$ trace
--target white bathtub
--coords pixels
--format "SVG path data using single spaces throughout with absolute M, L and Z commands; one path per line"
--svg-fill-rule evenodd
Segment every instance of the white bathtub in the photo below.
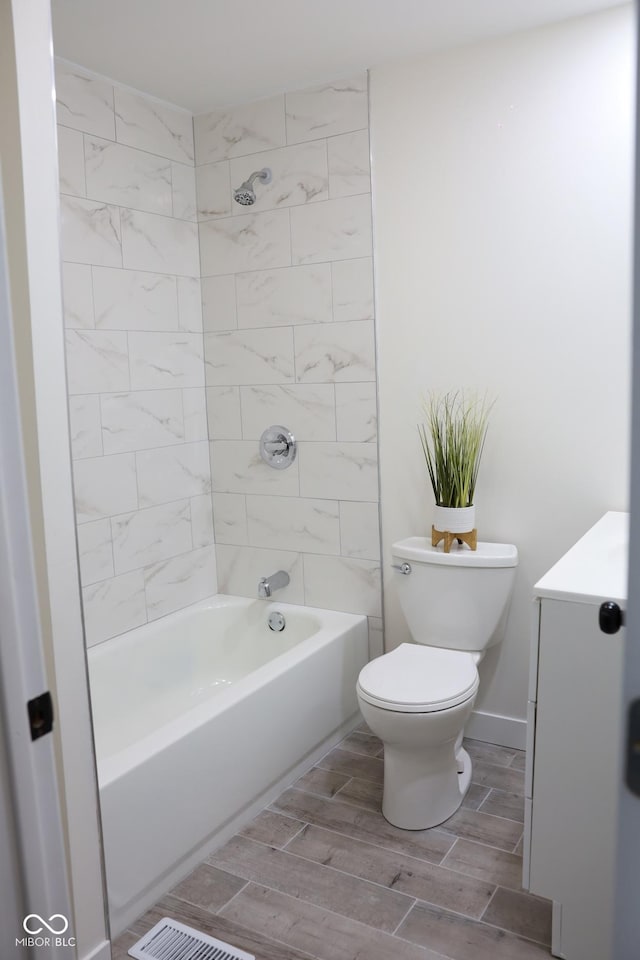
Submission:
M 210 851 L 276 796 L 280 789 L 341 736 L 357 716 L 356 679 L 367 658 L 367 618 L 271 601 L 217 596 L 90 649 L 88 654 L 111 923 L 114 936 Z M 266 619 L 273 609 L 283 612 L 287 626 L 280 634 L 270 630 Z

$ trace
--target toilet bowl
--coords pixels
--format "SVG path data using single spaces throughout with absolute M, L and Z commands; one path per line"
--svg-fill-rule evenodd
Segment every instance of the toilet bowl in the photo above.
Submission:
M 386 819 L 400 828 L 416 830 L 435 826 L 449 818 L 460 806 L 471 780 L 471 759 L 462 746 L 464 727 L 473 709 L 479 684 L 478 665 L 486 648 L 502 638 L 517 562 L 517 550 L 512 545 L 479 543 L 477 552 L 461 546 L 447 554 L 431 545 L 425 538 L 409 538 L 393 545 L 394 567 L 400 574 L 397 584 L 400 602 L 415 642 L 402 644 L 363 667 L 357 682 L 357 695 L 363 719 L 384 744 L 384 782 L 382 812 Z

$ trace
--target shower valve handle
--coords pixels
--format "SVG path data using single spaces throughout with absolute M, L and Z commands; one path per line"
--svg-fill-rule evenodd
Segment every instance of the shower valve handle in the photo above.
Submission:
M 280 434 L 275 441 L 265 441 L 264 447 L 268 452 L 277 456 L 285 455 L 289 448 L 289 443 L 287 439 L 284 435 Z
M 260 439 L 260 456 L 270 466 L 276 469 L 285 469 L 292 464 L 296 457 L 297 451 L 297 444 L 294 436 L 287 428 L 281 425 L 273 425 L 264 431 Z

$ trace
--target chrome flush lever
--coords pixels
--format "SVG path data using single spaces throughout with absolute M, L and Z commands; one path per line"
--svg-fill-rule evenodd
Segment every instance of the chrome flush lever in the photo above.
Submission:
M 408 562 L 404 562 L 401 564 L 392 564 L 392 569 L 398 570 L 401 574 L 406 575 L 411 574 L 412 570 L 411 566 Z

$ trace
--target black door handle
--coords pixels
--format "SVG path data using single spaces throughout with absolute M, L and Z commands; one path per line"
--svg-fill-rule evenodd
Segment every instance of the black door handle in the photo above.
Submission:
M 601 631 L 607 634 L 616 634 L 624 624 L 625 617 L 623 611 L 615 601 L 606 601 L 601 604 L 599 610 L 599 624 Z

